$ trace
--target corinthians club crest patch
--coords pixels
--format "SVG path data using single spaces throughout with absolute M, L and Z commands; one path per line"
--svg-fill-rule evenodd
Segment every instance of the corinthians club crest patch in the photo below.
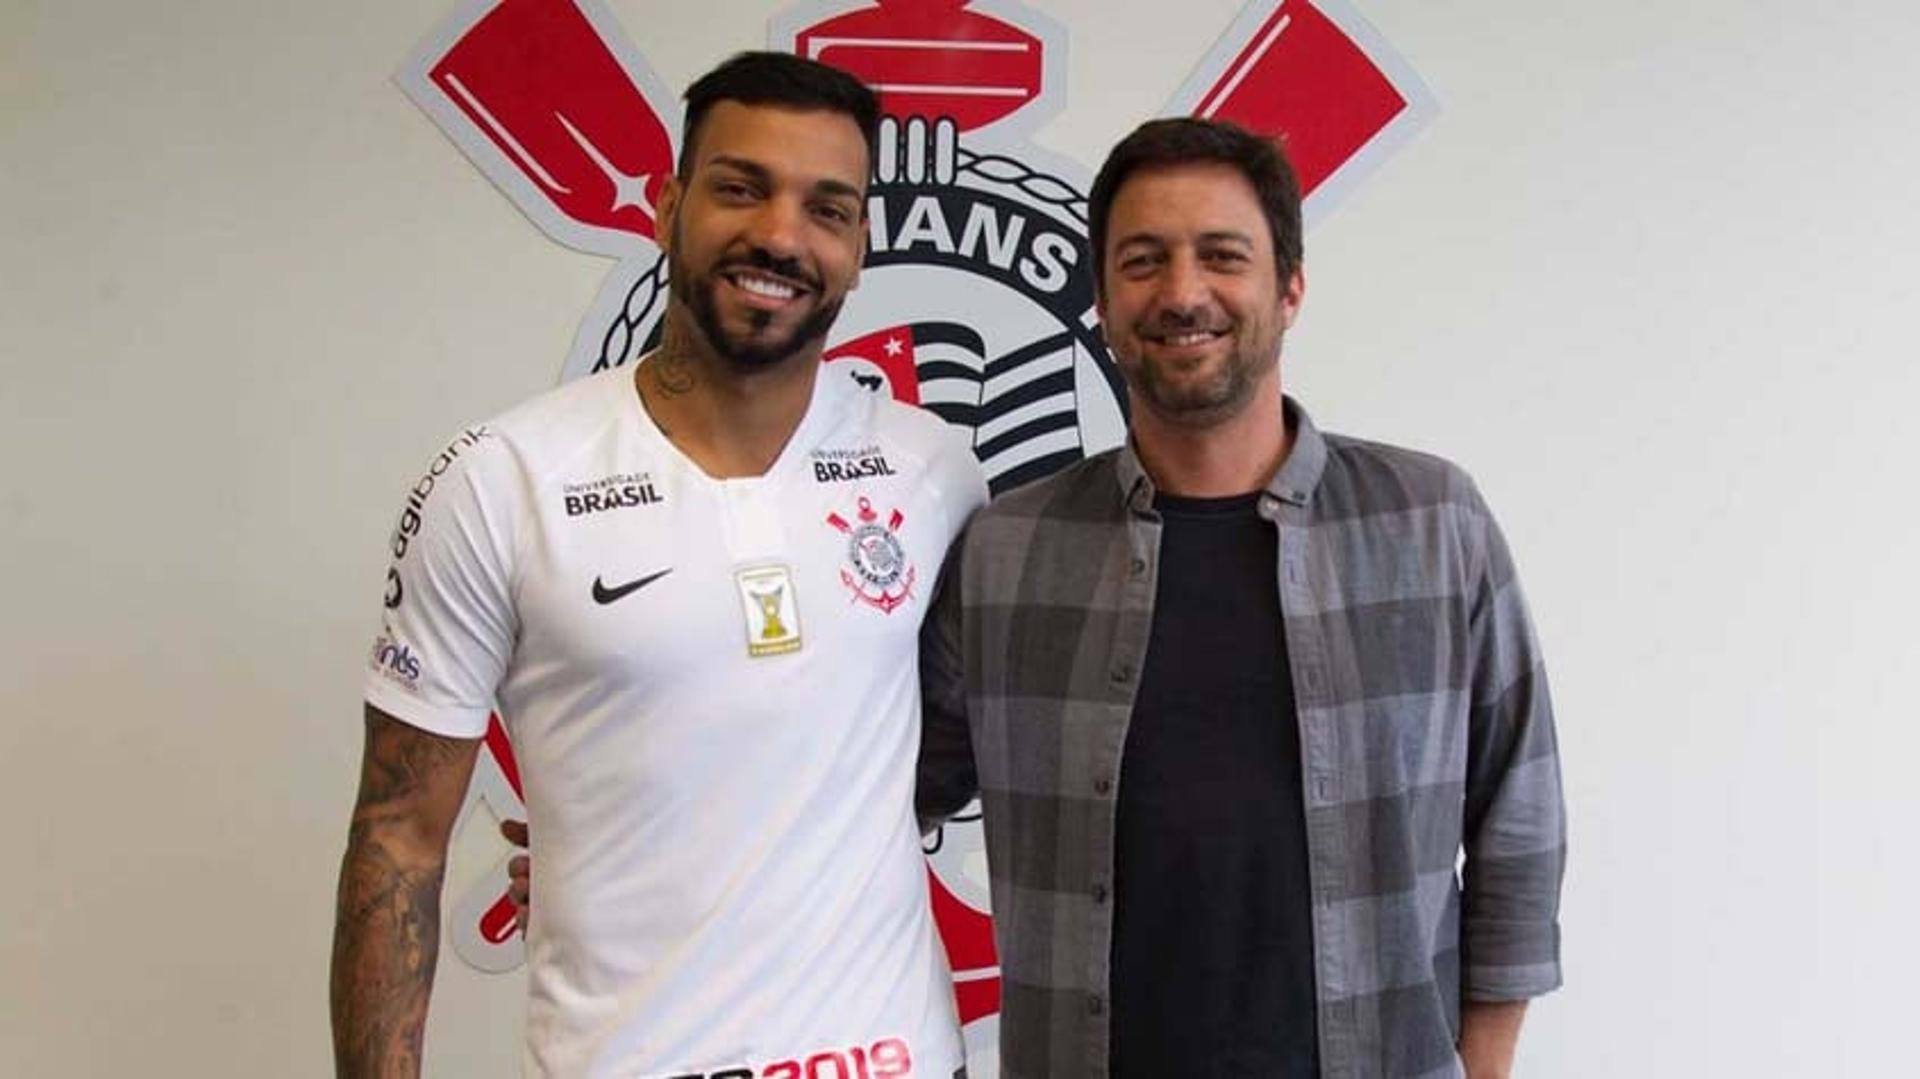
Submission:
M 898 534 L 904 522 L 904 515 L 895 507 L 883 521 L 868 497 L 860 496 L 854 521 L 850 522 L 839 513 L 829 513 L 825 522 L 847 537 L 847 566 L 840 571 L 840 579 L 856 600 L 889 614 L 911 597 L 918 572 L 908 561 Z
M 967 433 L 996 493 L 1117 444 L 1124 437 L 1124 397 L 1094 314 L 1086 200 L 1092 168 L 1035 147 L 1030 136 L 1065 107 L 1067 28 L 1015 0 L 811 0 L 784 9 L 770 21 L 767 44 L 849 70 L 879 91 L 885 119 L 868 195 L 869 243 L 861 286 L 849 299 L 826 344 L 827 373 L 930 410 Z M 578 328 L 561 380 L 634 362 L 657 341 L 666 300 L 667 264 L 655 242 L 655 204 L 673 168 L 681 104 L 602 0 L 460 0 L 458 9 L 425 39 L 396 76 L 403 89 L 540 229 L 558 242 L 617 262 Z M 1426 124 L 1435 110 L 1428 90 L 1348 0 L 1249 0 L 1205 56 L 1167 58 L 1171 78 L 1189 72 L 1160 112 L 1223 119 L 1283 140 L 1300 176 L 1310 226 Z M 952 964 L 972 1075 L 995 1075 L 993 1030 L 1001 996 L 977 822 L 948 826 L 931 853 L 933 905 Z M 898 535 L 906 521 L 864 502 L 828 520 L 848 543 L 841 577 L 854 601 L 888 612 L 906 601 L 916 584 Z M 500 870 L 478 882 L 455 911 L 449 933 L 461 958 L 481 970 L 510 970 L 522 959 Z M 496 720 L 462 814 L 515 815 L 520 796 L 513 754 Z M 760 647 L 799 637 L 770 580 L 756 579 L 742 609 Z M 675 44 L 650 39 L 649 53 Z

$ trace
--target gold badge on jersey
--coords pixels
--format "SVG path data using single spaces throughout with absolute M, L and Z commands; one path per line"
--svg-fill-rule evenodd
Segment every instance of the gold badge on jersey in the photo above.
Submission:
M 747 650 L 750 657 L 762 657 L 790 653 L 801 649 L 802 642 L 796 595 L 788 566 L 762 565 L 739 570 L 736 575 L 747 633 Z

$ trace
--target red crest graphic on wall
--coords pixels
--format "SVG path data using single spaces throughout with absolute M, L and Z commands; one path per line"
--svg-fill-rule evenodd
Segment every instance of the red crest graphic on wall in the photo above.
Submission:
M 1010 114 L 1042 95 L 1042 41 L 1015 25 L 969 9 L 963 0 L 881 0 L 875 5 L 815 23 L 795 35 L 792 51 L 850 72 L 878 91 L 884 113 L 896 117 L 951 117 L 959 132 L 969 132 Z

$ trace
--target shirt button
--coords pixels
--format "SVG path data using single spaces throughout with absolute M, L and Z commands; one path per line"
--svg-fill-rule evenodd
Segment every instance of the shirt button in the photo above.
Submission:
M 1129 682 L 1133 676 L 1133 670 L 1131 666 L 1126 664 L 1119 664 L 1113 670 L 1111 675 L 1113 682 L 1123 684 Z
M 1102 1016 L 1105 1012 L 1105 1002 L 1103 998 L 1099 996 L 1091 996 L 1088 1000 L 1088 1010 L 1091 1015 L 1096 1016 Z
M 1096 904 L 1104 904 L 1108 897 L 1108 888 L 1103 884 L 1097 883 L 1092 886 L 1091 893 L 1091 897 Z
M 1130 572 L 1132 576 L 1137 577 L 1143 576 L 1147 568 L 1145 560 L 1140 558 L 1134 558 L 1130 564 Z
M 1110 793 L 1113 785 L 1111 780 L 1106 777 L 1100 777 L 1095 780 L 1092 787 L 1097 795 L 1106 795 Z

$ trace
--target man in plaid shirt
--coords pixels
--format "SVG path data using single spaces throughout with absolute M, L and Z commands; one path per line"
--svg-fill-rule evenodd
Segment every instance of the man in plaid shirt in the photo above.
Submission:
M 1560 984 L 1558 902 L 1566 839 L 1556 743 L 1543 666 L 1508 550 L 1466 473 L 1437 457 L 1321 432 L 1280 386 L 1280 346 L 1303 297 L 1298 182 L 1274 146 L 1228 125 L 1182 119 L 1146 123 L 1112 151 L 1088 201 L 1099 313 L 1132 398 L 1130 443 L 994 501 L 954 547 L 921 647 L 926 706 L 918 803 L 926 827 L 981 797 L 1002 971 L 1001 1064 L 1003 1076 L 1500 1076 L 1508 1074 L 1526 1001 Z

